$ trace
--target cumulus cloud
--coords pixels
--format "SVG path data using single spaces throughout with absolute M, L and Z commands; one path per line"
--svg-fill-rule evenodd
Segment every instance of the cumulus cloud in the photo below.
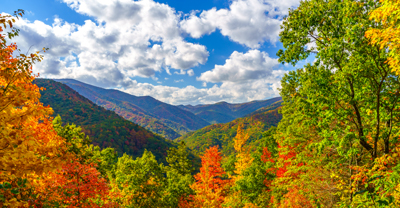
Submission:
M 262 52 L 258 50 L 251 50 L 246 53 L 241 53 L 234 51 L 224 65 L 216 65 L 214 69 L 202 73 L 198 80 L 207 82 L 211 82 L 215 83 L 220 82 L 243 82 L 251 80 L 262 79 L 272 75 L 273 67 L 279 64 L 277 59 L 270 58 L 266 52 Z
M 193 70 L 194 69 L 189 69 L 187 72 L 189 76 L 194 76 L 195 74 Z
M 222 35 L 227 36 L 234 41 L 252 48 L 258 48 L 263 42 L 268 41 L 275 43 L 278 39 L 280 28 L 281 19 L 288 13 L 288 9 L 297 6 L 300 1 L 298 0 L 286 0 L 282 1 L 270 0 L 233 0 L 228 9 L 219 9 L 213 8 L 209 10 L 202 11 L 198 17 L 195 11 L 186 19 L 180 23 L 182 28 L 194 38 L 199 38 L 204 35 L 212 33 L 217 29 L 219 29 Z
M 182 70 L 182 69 L 178 71 L 173 72 L 175 73 L 173 74 L 184 75 L 188 74 L 190 76 L 194 76 L 194 72 L 193 69 L 186 70 Z
M 120 0 L 101 1 L 83 0 L 64 0 L 67 5 L 77 12 L 94 18 L 96 22 L 87 19 L 82 26 L 66 22 L 56 16 L 52 25 L 48 25 L 40 21 L 31 22 L 25 19 L 20 19 L 16 24 L 21 31 L 17 41 L 22 49 L 26 50 L 32 46 L 32 50 L 38 50 L 43 47 L 51 48 L 46 55 L 47 61 L 34 67 L 34 71 L 56 78 L 64 76 L 66 71 L 70 72 L 67 77 L 72 78 L 81 78 L 96 80 L 102 80 L 101 73 L 109 74 L 114 81 L 123 80 L 127 77 L 154 77 L 156 73 L 165 70 L 168 74 L 170 69 L 186 70 L 206 63 L 209 54 L 205 46 L 185 41 L 179 26 L 180 16 L 174 9 L 165 4 L 161 4 L 150 0 L 142 1 Z M 76 65 L 63 64 L 63 60 L 72 54 L 76 55 Z
M 224 65 L 216 65 L 214 69 L 202 73 L 198 80 L 203 81 L 202 86 L 205 88 L 197 88 L 190 85 L 182 88 L 158 85 L 156 86 L 151 84 L 134 82 L 131 86 L 125 88 L 125 92 L 131 93 L 138 96 L 143 96 L 148 95 L 167 103 L 176 104 L 206 104 L 224 101 L 235 103 L 242 102 L 248 102 L 254 100 L 261 100 L 266 98 L 279 96 L 280 80 L 287 71 L 280 69 L 276 69 L 279 64 L 277 59 L 270 58 L 267 53 L 254 49 L 245 53 L 233 52 Z M 209 82 L 221 84 L 213 84 L 211 88 L 206 88 Z M 184 80 L 174 80 L 174 82 L 179 82 Z

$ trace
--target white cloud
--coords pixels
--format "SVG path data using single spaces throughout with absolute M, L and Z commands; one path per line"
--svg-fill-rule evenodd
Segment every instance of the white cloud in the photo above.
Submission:
M 262 79 L 268 77 L 272 75 L 273 68 L 279 64 L 277 59 L 270 58 L 266 52 L 262 52 L 255 49 L 256 50 L 251 50 L 246 53 L 241 53 L 234 51 L 224 65 L 216 65 L 214 69 L 202 73 L 198 80 L 207 82 L 211 82 L 215 83 L 220 82 L 245 82 L 251 80 L 255 80 Z
M 194 69 L 189 69 L 187 72 L 189 76 L 194 76 L 195 74 L 193 70 Z
M 218 28 L 223 36 L 227 36 L 234 41 L 252 48 L 258 48 L 263 42 L 268 41 L 272 43 L 277 42 L 280 29 L 281 18 L 288 13 L 288 9 L 297 6 L 300 1 L 298 0 L 284 0 L 280 1 L 272 0 L 233 0 L 228 9 L 222 9 L 218 10 L 214 8 L 206 11 L 202 11 L 198 17 L 194 11 L 187 19 L 186 19 L 181 22 L 181 27 L 194 38 L 199 38 L 204 35 L 212 33 Z
M 129 93 L 139 96 L 144 96 L 148 95 L 167 103 L 174 104 L 207 104 L 222 101 L 233 102 L 231 103 L 248 102 L 254 100 L 260 100 L 279 96 L 280 80 L 287 71 L 280 69 L 273 69 L 278 65 L 278 61 L 269 57 L 267 53 L 256 50 L 251 50 L 246 53 L 233 52 L 229 59 L 226 61 L 225 65 L 217 66 L 212 70 L 202 73 L 198 80 L 203 81 L 202 88 L 197 88 L 193 86 L 189 86 L 182 88 L 158 85 L 156 86 L 151 84 L 134 82 L 131 86 L 126 87 L 124 90 Z M 220 83 L 207 88 L 207 82 Z M 174 82 L 180 82 L 184 80 L 174 80 Z
M 187 74 L 186 73 L 186 71 L 184 70 L 177 70 L 179 71 L 175 71 L 174 74 L 183 75 Z
M 188 42 L 183 39 L 179 25 L 180 15 L 174 9 L 165 4 L 157 3 L 151 0 L 135 1 L 125 0 L 94 1 L 90 0 L 63 0 L 71 8 L 80 13 L 94 18 L 96 22 L 87 19 L 83 25 L 65 22 L 56 16 L 52 25 L 48 25 L 40 21 L 31 22 L 25 19 L 21 19 L 15 24 L 21 30 L 20 35 L 16 40 L 24 51 L 32 46 L 31 51 L 39 50 L 43 47 L 50 47 L 44 62 L 35 66 L 33 71 L 55 78 L 83 78 L 93 80 L 101 80 L 108 77 L 107 73 L 111 73 L 116 83 L 118 78 L 123 81 L 128 77 L 154 77 L 157 72 L 165 71 L 170 75 L 170 69 L 186 70 L 201 64 L 205 64 L 209 55 L 205 46 Z M 76 65 L 63 64 L 63 60 L 72 54 L 76 55 Z M 66 77 L 65 71 L 69 72 Z

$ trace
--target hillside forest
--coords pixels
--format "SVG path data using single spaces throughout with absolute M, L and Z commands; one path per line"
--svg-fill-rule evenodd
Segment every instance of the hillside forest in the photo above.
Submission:
M 0 207 L 160 207 L 201 208 L 322 207 L 400 207 L 400 102 L 400 2 L 396 0 L 305 0 L 295 9 L 291 9 L 281 24 L 280 41 L 284 46 L 277 54 L 281 63 L 295 65 L 311 56 L 315 57 L 315 61 L 286 74 L 281 81 L 280 95 L 283 99 L 242 117 L 219 116 L 231 122 L 206 126 L 206 122 L 214 123 L 217 113 L 188 106 L 163 106 L 157 109 L 170 112 L 191 108 L 194 113 L 186 113 L 186 118 L 175 118 L 174 122 L 185 119 L 185 126 L 173 129 L 174 133 L 158 131 L 172 137 L 182 136 L 172 141 L 123 119 L 118 113 L 103 108 L 63 84 L 50 80 L 38 79 L 39 75 L 33 73 L 32 66 L 44 59 L 47 48 L 31 54 L 18 53 L 17 43 L 10 42 L 20 31 L 12 24 L 24 15 L 23 9 L 0 18 Z M 99 102 L 109 103 L 111 108 L 141 109 L 104 97 Z M 195 112 L 203 116 L 212 115 L 198 129 L 190 122 Z M 155 115 L 147 118 L 153 121 L 166 119 Z M 187 129 L 193 131 L 183 136 Z

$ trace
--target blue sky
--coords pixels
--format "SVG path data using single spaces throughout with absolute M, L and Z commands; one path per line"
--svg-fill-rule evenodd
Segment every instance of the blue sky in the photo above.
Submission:
M 135 1 L 129 0 L 42 0 L 38 1 L 14 0 L 3 3 L 1 12 L 10 13 L 18 9 L 25 9 L 25 16 L 17 22 L 16 27 L 21 30 L 20 36 L 14 40 L 22 51 L 26 52 L 31 46 L 31 52 L 46 46 L 51 49 L 44 54 L 44 61 L 34 66 L 34 71 L 44 78 L 71 78 L 105 88 L 115 88 L 138 96 L 149 95 L 171 104 L 189 104 L 212 103 L 222 101 L 237 103 L 264 99 L 279 96 L 280 79 L 286 72 L 295 68 L 277 63 L 276 53 L 282 46 L 278 37 L 281 20 L 286 15 L 289 8 L 297 8 L 299 0 L 205 0 L 199 1 L 165 0 L 158 1 L 148 0 Z

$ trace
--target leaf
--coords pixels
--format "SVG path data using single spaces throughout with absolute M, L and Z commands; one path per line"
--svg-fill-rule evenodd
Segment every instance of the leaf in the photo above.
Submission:
M 386 201 L 383 200 L 379 200 L 377 201 L 379 205 L 383 205 L 387 206 L 390 204 Z
M 19 189 L 15 188 L 11 190 L 11 193 L 15 194 L 19 194 Z

